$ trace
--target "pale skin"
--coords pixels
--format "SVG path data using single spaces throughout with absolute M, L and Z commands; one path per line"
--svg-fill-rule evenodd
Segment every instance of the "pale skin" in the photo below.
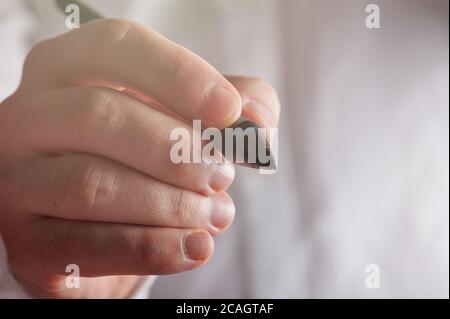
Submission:
M 191 128 L 192 119 L 200 119 L 205 127 L 225 128 L 233 124 L 242 114 L 264 127 L 277 127 L 280 107 L 275 90 L 262 80 L 239 76 L 223 76 L 200 57 L 140 25 L 126 20 L 111 19 L 88 24 L 77 30 L 43 42 L 34 47 L 26 60 L 21 85 L 15 93 L 0 105 L 0 230 L 7 250 L 10 269 L 18 281 L 32 296 L 50 298 L 129 298 L 141 285 L 145 276 L 177 273 L 200 267 L 209 261 L 213 253 L 215 236 L 227 230 L 233 221 L 235 210 L 232 199 L 226 192 L 234 178 L 234 167 L 230 164 L 175 164 L 170 161 L 170 132 L 177 127 Z M 67 264 L 79 264 L 82 276 L 80 289 L 67 289 L 65 285 Z

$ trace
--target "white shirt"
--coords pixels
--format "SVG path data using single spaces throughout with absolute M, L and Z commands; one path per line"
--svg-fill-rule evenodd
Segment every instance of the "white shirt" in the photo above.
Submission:
M 333 298 L 449 297 L 449 233 L 448 80 L 448 1 L 425 1 L 412 0 L 378 1 L 381 11 L 381 28 L 369 30 L 365 25 L 365 7 L 372 1 L 293 0 L 289 1 L 251 0 L 159 0 L 147 1 L 91 0 L 90 4 L 108 16 L 132 18 L 153 28 L 205 58 L 222 73 L 251 75 L 265 78 L 278 89 L 283 106 L 280 134 L 279 172 L 271 177 L 240 168 L 232 192 L 237 208 L 236 220 L 232 229 L 216 241 L 215 255 L 209 265 L 186 273 L 158 278 L 152 289 L 151 298 Z M 8 13 L 8 20 L 0 19 L 0 38 L 2 45 L 0 71 L 0 98 L 7 96 L 17 84 L 25 51 L 23 44 L 27 34 L 35 40 L 64 31 L 64 19 L 51 9 L 52 0 L 27 0 L 32 10 L 26 10 L 15 0 L 2 0 L 0 14 Z M 0 296 L 22 296 L 12 287 L 3 256 L 3 274 L 0 278 Z M 366 266 L 376 264 L 380 271 L 380 289 L 368 289 Z M 20 32 L 10 32 L 14 24 L 20 24 Z M 35 27 L 25 27 L 33 18 Z

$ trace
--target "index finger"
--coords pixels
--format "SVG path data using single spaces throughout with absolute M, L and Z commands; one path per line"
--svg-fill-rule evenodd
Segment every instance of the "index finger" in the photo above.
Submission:
M 236 122 L 242 110 L 242 104 L 239 93 L 228 80 L 203 59 L 186 49 L 174 43 L 142 25 L 125 20 L 115 19 L 108 19 L 88 24 L 77 30 L 43 42 L 32 51 L 25 66 L 24 84 L 54 88 L 82 85 L 91 85 L 104 86 L 115 89 L 122 88 L 156 101 L 186 120 L 200 119 L 205 127 L 224 128 Z

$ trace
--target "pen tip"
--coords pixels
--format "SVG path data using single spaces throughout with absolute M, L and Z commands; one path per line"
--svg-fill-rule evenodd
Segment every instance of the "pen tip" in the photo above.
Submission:
M 240 166 L 249 167 L 255 169 L 276 170 L 277 168 L 274 157 L 269 144 L 264 135 L 259 132 L 260 127 L 257 124 L 242 117 L 232 128 L 234 130 L 242 129 L 242 132 L 250 130 L 247 134 L 254 135 L 253 141 L 255 141 L 256 145 L 250 145 L 250 138 L 244 138 L 244 149 L 241 151 L 237 150 L 237 144 L 242 145 L 242 143 L 237 143 L 236 136 L 233 136 L 234 140 L 233 141 L 234 146 L 232 159 L 229 155 L 231 161 Z M 226 154 L 225 144 L 226 146 L 226 134 L 223 135 L 222 148 L 223 154 Z M 249 155 L 253 152 L 252 156 Z

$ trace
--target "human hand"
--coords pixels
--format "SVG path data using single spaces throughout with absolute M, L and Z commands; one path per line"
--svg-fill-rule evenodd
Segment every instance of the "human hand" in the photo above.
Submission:
M 142 280 L 141 276 L 177 273 L 198 267 L 209 261 L 213 251 L 213 236 L 229 228 L 234 216 L 234 204 L 226 191 L 235 176 L 232 164 L 175 164 L 170 161 L 170 133 L 174 128 L 183 127 L 193 130 L 186 122 L 201 118 L 203 125 L 224 128 L 234 123 L 242 113 L 263 126 L 275 126 L 278 120 L 279 104 L 273 89 L 261 81 L 242 77 L 224 77 L 201 58 L 142 26 L 125 20 L 103 20 L 39 44 L 30 53 L 25 64 L 22 82 L 17 92 L 0 105 L 0 229 L 7 251 L 11 270 L 28 291 L 38 297 L 104 298 L 129 296 Z M 82 279 L 80 289 L 68 289 L 65 285 L 67 264 L 78 264 Z

